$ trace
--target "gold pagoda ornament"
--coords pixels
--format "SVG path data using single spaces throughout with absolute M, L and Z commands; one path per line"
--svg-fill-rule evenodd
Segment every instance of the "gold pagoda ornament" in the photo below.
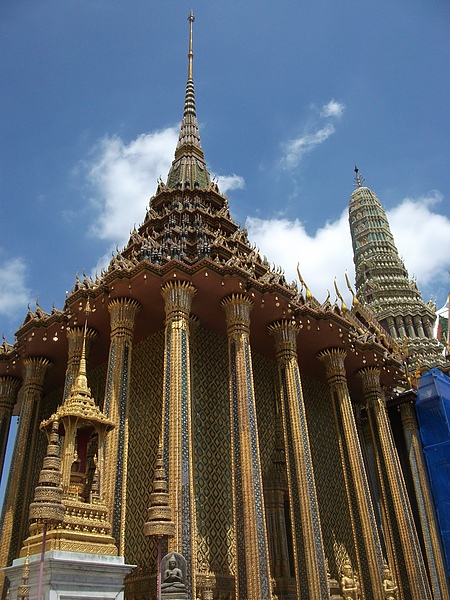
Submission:
M 59 550 L 114 555 L 118 553 L 111 531 L 108 509 L 104 503 L 101 487 L 101 475 L 105 462 L 103 454 L 106 435 L 115 425 L 102 413 L 92 397 L 88 385 L 86 371 L 86 345 L 87 325 L 86 321 L 78 373 L 68 397 L 52 416 L 41 424 L 41 430 L 51 430 L 49 446 L 37 488 L 35 500 L 30 506 L 30 536 L 24 543 L 29 545 L 31 554 L 37 554 L 42 534 L 40 523 L 44 523 L 45 550 Z M 86 315 L 90 313 L 89 303 L 86 304 Z M 20 555 L 25 556 L 25 544 Z M 47 532 L 46 524 L 51 524 Z
M 34 502 L 30 504 L 29 514 L 30 520 L 43 525 L 41 552 L 37 597 L 38 600 L 41 600 L 42 583 L 45 551 L 48 525 L 56 526 L 63 521 L 65 512 L 65 507 L 62 503 L 63 490 L 61 484 L 61 463 L 59 455 L 60 451 L 58 430 L 60 425 L 57 418 L 54 414 L 50 424 L 51 430 L 47 450 L 47 454 L 43 462 L 43 466 L 40 473 L 39 484 L 36 488 Z
M 162 539 L 165 537 L 174 537 L 175 533 L 175 524 L 172 520 L 172 512 L 169 503 L 169 495 L 167 491 L 167 486 L 163 458 L 163 448 L 160 440 L 156 462 L 153 483 L 153 489 L 150 495 L 150 506 L 148 510 L 148 520 L 144 525 L 144 535 L 156 538 L 158 550 L 157 571 L 157 588 L 158 600 L 161 598 L 161 579 Z
M 57 417 L 53 414 L 53 418 L 46 424 L 50 431 L 46 457 L 45 456 L 39 478 L 39 483 L 35 490 L 35 494 L 34 501 L 30 504 L 29 515 L 30 520 L 45 524 L 58 524 L 63 521 L 65 512 L 65 507 L 62 502 L 63 490 L 61 484 L 61 467 L 59 437 L 58 431 L 59 427 L 59 422 Z

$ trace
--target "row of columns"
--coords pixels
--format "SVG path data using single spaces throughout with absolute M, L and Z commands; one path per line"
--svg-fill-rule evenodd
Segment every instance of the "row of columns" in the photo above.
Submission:
M 253 302 L 243 293 L 224 298 L 222 303 L 227 324 L 229 358 L 230 412 L 236 569 L 236 598 L 270 599 L 272 594 L 257 424 L 250 339 L 250 315 Z M 196 524 L 193 459 L 190 312 L 195 289 L 190 283 L 173 281 L 162 288 L 166 314 L 164 359 L 163 422 L 164 456 L 173 513 L 176 517 L 175 537 L 169 543 L 169 551 L 181 552 L 187 560 L 191 595 L 195 594 Z M 314 475 L 297 353 L 298 328 L 295 321 L 279 321 L 268 328 L 276 348 L 279 377 L 281 411 L 291 514 L 300 515 L 301 519 L 292 519 L 293 554 L 298 598 L 329 598 L 327 576 Z M 383 600 L 383 554 L 345 371 L 345 350 L 328 349 L 317 356 L 324 365 L 329 385 L 352 523 L 359 572 L 362 576 L 361 598 Z M 120 554 L 124 554 L 128 431 L 128 407 L 132 344 L 135 319 L 140 307 L 134 299 L 120 298 L 110 302 L 111 336 L 106 385 L 104 412 L 117 425 L 108 437 L 106 451 L 107 462 L 102 484 L 103 495 L 110 508 L 114 534 Z M 444 593 L 431 595 L 409 503 L 385 408 L 377 369 L 365 368 L 360 374 L 384 498 L 390 498 L 389 518 L 401 540 L 402 559 L 407 569 L 408 579 L 401 597 L 417 600 L 448 598 Z M 0 557 L 11 562 L 11 540 L 18 516 L 25 513 L 18 504 L 25 501 L 18 488 L 29 489 L 24 478 L 31 477 L 24 463 L 34 448 L 45 372 L 51 364 L 45 358 L 25 359 L 23 403 L 0 551 Z M 2 378 L 0 390 L 1 427 L 4 427 L 20 382 L 12 378 Z M 66 394 L 78 370 L 81 332 L 69 334 L 69 357 L 66 375 Z M 411 456 L 417 471 L 420 453 L 420 447 Z M 436 581 L 446 575 L 435 565 Z M 88 338 L 91 343 L 96 334 L 89 330 Z M 430 547 L 436 563 L 436 547 Z

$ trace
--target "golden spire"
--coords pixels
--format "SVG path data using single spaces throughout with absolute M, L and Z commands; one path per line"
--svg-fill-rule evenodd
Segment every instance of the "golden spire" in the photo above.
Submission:
M 63 419 L 68 416 L 74 416 L 79 418 L 83 418 L 94 423 L 100 423 L 108 430 L 114 428 L 114 423 L 104 415 L 96 404 L 91 395 L 91 391 L 88 385 L 87 377 L 86 360 L 87 319 L 91 311 L 88 298 L 85 309 L 86 319 L 84 329 L 82 350 L 78 372 L 77 376 L 71 388 L 69 395 L 61 406 L 57 410 L 57 415 L 59 419 Z
M 190 31 L 189 44 L 188 61 L 189 59 L 188 68 L 188 80 L 193 80 L 193 59 L 194 55 L 193 50 L 193 23 L 195 19 L 192 9 L 187 20 L 190 22 Z
M 183 116 L 180 132 L 174 159 L 168 175 L 167 186 L 172 189 L 207 188 L 210 184 L 210 176 L 207 169 L 201 144 L 198 123 L 196 113 L 194 84 L 193 77 L 193 25 L 195 18 L 192 10 L 188 18 L 190 31 L 189 36 L 188 65 L 188 75 L 186 87 Z
M 163 458 L 163 447 L 160 439 L 154 474 L 153 485 L 153 489 L 150 495 L 150 506 L 148 509 L 148 520 L 144 525 L 144 535 L 159 538 L 164 536 L 173 537 L 175 532 L 175 524 L 172 520 L 172 512 L 169 503 L 169 495 L 167 492 L 167 486 Z
M 51 428 L 47 449 L 46 457 L 44 459 L 42 468 L 40 472 L 39 483 L 35 490 L 35 494 L 34 501 L 30 504 L 29 513 L 30 520 L 42 523 L 59 523 L 63 521 L 65 512 L 65 507 L 62 503 L 63 490 L 61 486 L 61 465 L 60 456 L 59 433 L 58 434 L 59 422 L 57 416 L 53 415 L 49 421 Z

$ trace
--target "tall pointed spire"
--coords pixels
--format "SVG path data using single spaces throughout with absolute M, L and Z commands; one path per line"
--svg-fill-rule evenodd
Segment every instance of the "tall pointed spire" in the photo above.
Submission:
M 357 188 L 352 193 L 349 206 L 349 220 L 353 247 L 356 281 L 356 297 L 365 305 L 370 307 L 379 321 L 395 340 L 401 344 L 408 337 L 409 368 L 413 371 L 419 363 L 425 368 L 443 365 L 445 361 L 442 347 L 435 338 L 433 332 L 433 325 L 435 318 L 435 307 L 430 302 L 425 304 L 414 279 L 410 280 L 408 272 L 399 254 L 384 210 L 376 194 L 364 185 L 355 166 Z
M 188 74 L 182 122 L 174 160 L 168 175 L 167 186 L 171 189 L 204 188 L 210 184 L 210 176 L 207 168 L 201 143 L 195 105 L 195 96 L 193 76 L 193 25 L 195 18 L 192 10 L 188 18 L 190 26 L 188 61 Z

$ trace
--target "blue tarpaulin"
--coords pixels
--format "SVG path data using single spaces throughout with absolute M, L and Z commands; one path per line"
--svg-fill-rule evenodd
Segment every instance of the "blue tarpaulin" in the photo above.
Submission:
M 447 563 L 447 568 L 450 576 L 450 378 L 435 367 L 421 378 L 416 403 L 416 411 L 433 495 Z

